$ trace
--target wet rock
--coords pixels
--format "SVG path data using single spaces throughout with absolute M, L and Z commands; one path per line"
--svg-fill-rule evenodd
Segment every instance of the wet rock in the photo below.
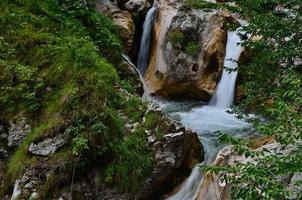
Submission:
M 11 121 L 10 124 L 10 128 L 9 126 L 7 141 L 8 139 L 8 146 L 11 147 L 19 146 L 22 142 L 25 137 L 30 131 L 30 126 L 27 124 L 25 119 L 24 118 L 20 121 L 16 123 Z
M 145 13 L 143 14 L 147 13 L 148 9 L 152 6 L 151 5 L 147 0 L 129 0 L 125 5 L 127 10 L 133 13 Z
M 227 32 L 225 29 L 225 23 L 234 19 L 217 10 L 191 10 L 189 13 L 187 10 L 179 9 L 176 14 L 172 12 L 163 13 L 161 9 L 155 25 L 155 35 L 153 47 L 155 49 L 151 57 L 151 61 L 145 76 L 148 85 L 153 93 L 169 98 L 192 98 L 204 100 L 209 100 L 215 89 L 216 85 L 219 80 L 222 71 L 226 44 L 227 36 Z M 165 25 L 169 22 L 162 25 L 158 20 L 163 20 L 172 16 L 173 17 L 169 26 Z M 160 34 L 167 28 L 165 35 L 163 36 Z
M 133 45 L 135 33 L 136 27 L 135 29 L 135 24 L 132 17 L 132 14 L 127 11 L 122 10 L 118 8 L 115 4 L 112 3 L 104 4 L 97 3 L 96 7 L 99 12 L 101 12 L 113 20 L 113 22 L 117 25 L 118 31 L 120 37 L 122 42 L 123 42 L 124 52 L 127 53 L 131 50 Z
M 29 147 L 29 152 L 35 155 L 46 156 L 47 156 L 54 153 L 55 152 L 66 144 L 68 138 L 66 135 L 62 134 L 59 135 L 53 138 L 47 138 L 43 141 L 35 144 L 36 143 L 31 143 Z

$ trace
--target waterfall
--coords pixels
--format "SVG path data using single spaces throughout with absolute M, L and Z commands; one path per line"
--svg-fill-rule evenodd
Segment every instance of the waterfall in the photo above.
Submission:
M 229 31 L 228 34 L 224 64 L 225 67 L 222 74 L 222 77 L 212 98 L 209 106 L 203 106 L 193 109 L 189 112 L 178 112 L 177 115 L 182 124 L 198 133 L 200 140 L 204 147 L 205 159 L 204 163 L 209 164 L 213 162 L 220 147 L 217 136 L 217 131 L 221 131 L 228 132 L 234 135 L 237 134 L 243 134 L 241 130 L 250 126 L 247 122 L 237 119 L 235 115 L 227 113 L 226 110 L 232 105 L 234 97 L 235 84 L 237 76 L 237 71 L 235 70 L 238 66 L 237 61 L 243 49 L 240 44 L 242 41 L 239 34 L 241 29 L 240 28 L 235 31 Z M 182 185 L 179 191 L 174 195 L 168 198 L 167 200 L 191 200 L 195 199 L 216 200 L 220 200 L 219 193 L 216 187 L 211 186 L 209 180 L 204 176 L 198 164 L 193 170 L 190 176 Z M 204 191 L 202 187 L 207 187 L 205 196 L 198 196 Z
M 237 75 L 237 70 L 238 64 L 237 62 L 242 51 L 241 40 L 240 36 L 238 34 L 241 28 L 239 28 L 235 31 L 229 31 L 228 34 L 228 39 L 226 49 L 226 53 L 224 61 L 224 67 L 221 80 L 220 81 L 217 87 L 214 95 L 211 100 L 210 105 L 221 108 L 225 108 L 226 109 L 228 108 L 233 104 L 235 86 Z
M 144 78 L 138 69 L 133 63 L 129 57 L 127 55 L 123 54 L 122 57 L 123 55 L 124 60 L 132 66 L 136 71 L 139 76 L 140 80 L 143 85 L 144 93 L 142 98 L 144 99 L 142 100 L 146 100 L 150 99 L 150 92 L 148 87 L 146 83 Z
M 157 8 L 154 5 L 148 12 L 145 19 L 143 26 L 143 32 L 141 40 L 139 53 L 137 63 L 138 68 L 141 74 L 144 75 L 144 74 L 147 69 L 149 62 L 150 55 L 149 54 L 150 50 L 151 36 L 152 31 L 152 27 L 154 23 L 154 20 Z

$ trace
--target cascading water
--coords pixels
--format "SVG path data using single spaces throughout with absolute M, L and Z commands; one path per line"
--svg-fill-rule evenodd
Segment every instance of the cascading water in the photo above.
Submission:
M 238 30 L 234 32 L 229 31 L 228 34 L 228 38 L 226 50 L 226 53 L 224 61 L 224 68 L 220 82 L 210 103 L 211 106 L 222 108 L 228 108 L 232 105 L 234 96 L 234 91 L 237 75 L 237 70 L 238 64 L 237 62 L 242 51 L 240 34 L 238 34 L 239 30 Z
M 124 54 L 122 55 L 126 62 L 130 64 L 133 68 L 134 69 L 135 69 L 139 76 L 140 80 L 143 85 L 144 92 L 143 97 L 144 100 L 148 100 L 150 97 L 150 92 L 148 87 L 144 79 L 144 78 L 140 72 L 137 68 L 133 63 L 129 57 L 126 55 Z
M 154 5 L 148 12 L 145 19 L 143 26 L 143 32 L 140 45 L 140 50 L 138 56 L 137 67 L 136 67 L 128 56 L 123 54 L 123 57 L 137 72 L 143 85 L 144 91 L 143 99 L 147 100 L 150 99 L 150 92 L 148 87 L 145 81 L 143 76 L 148 66 L 149 60 L 149 54 L 151 43 L 152 27 L 154 23 L 155 14 L 157 9 Z
M 239 34 L 241 29 L 237 29 L 235 32 L 229 31 L 228 34 L 228 38 L 224 63 L 225 67 L 223 71 L 222 77 L 219 83 L 209 106 L 205 106 L 194 108 L 189 112 L 174 112 L 169 114 L 173 117 L 180 120 L 182 124 L 198 133 L 200 140 L 204 147 L 205 155 L 205 160 L 203 164 L 211 164 L 215 158 L 217 153 L 220 148 L 219 145 L 217 132 L 220 131 L 235 135 L 239 134 L 244 135 L 244 129 L 251 126 L 246 122 L 237 118 L 234 115 L 227 113 L 227 109 L 232 105 L 234 96 L 235 85 L 237 74 L 236 69 L 238 65 L 237 61 L 243 49 L 240 43 L 242 42 Z M 198 191 L 202 184 L 205 178 L 198 164 L 193 170 L 190 176 L 182 185 L 179 191 L 173 196 L 168 198 L 168 200 L 189 200 L 198 199 Z M 217 192 L 209 187 L 207 190 L 207 194 L 202 199 L 214 200 L 219 199 Z
M 148 12 L 145 19 L 143 26 L 143 32 L 141 40 L 139 53 L 137 62 L 137 66 L 139 70 L 142 75 L 144 74 L 148 66 L 150 54 L 150 47 L 152 32 L 152 27 L 154 23 L 154 20 L 157 8 L 154 5 Z
M 188 178 L 182 185 L 179 191 L 174 195 L 168 198 L 168 200 L 195 200 L 200 199 L 200 194 L 202 194 L 202 199 L 211 200 L 220 200 L 219 193 L 213 185 L 206 186 L 206 194 L 203 194 L 204 186 L 208 184 L 203 173 L 200 169 L 200 165 L 205 164 L 211 164 L 215 158 L 220 148 L 218 140 L 218 131 L 222 131 L 230 134 L 243 136 L 249 133 L 244 129 L 250 129 L 250 124 L 243 120 L 239 120 L 234 114 L 227 113 L 227 109 L 232 105 L 234 96 L 235 84 L 237 76 L 236 68 L 238 67 L 237 61 L 242 51 L 240 34 L 240 28 L 233 32 L 229 30 L 224 63 L 224 68 L 221 79 L 209 106 L 203 105 L 196 107 L 196 103 L 188 102 L 176 102 L 165 100 L 161 98 L 151 97 L 143 76 L 149 64 L 149 57 L 152 28 L 156 12 L 156 7 L 152 7 L 148 12 L 144 24 L 143 31 L 137 63 L 138 67 L 138 71 L 141 80 L 144 85 L 145 92 L 144 97 L 162 107 L 163 111 L 168 115 L 176 120 L 180 121 L 185 126 L 192 129 L 197 133 L 204 148 L 205 157 L 205 161 L 194 168 L 191 174 Z M 176 12 L 172 8 L 172 12 L 167 12 L 167 19 L 172 19 Z M 170 21 L 165 21 L 163 30 L 167 28 Z M 131 65 L 135 67 L 127 56 L 123 56 Z M 161 61 L 156 65 L 162 66 L 163 59 L 158 59 Z M 157 51 L 161 50 L 161 46 L 157 46 Z M 159 51 L 158 56 L 162 54 Z M 160 33 L 165 33 L 164 30 Z

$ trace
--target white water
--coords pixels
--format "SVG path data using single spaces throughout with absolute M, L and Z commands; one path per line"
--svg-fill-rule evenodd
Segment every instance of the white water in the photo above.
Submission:
M 148 66 L 150 54 L 149 51 L 150 53 L 151 34 L 152 29 L 157 8 L 154 5 L 148 12 L 145 19 L 143 26 L 143 32 L 141 40 L 139 53 L 137 63 L 138 68 L 141 74 L 144 74 Z
M 226 50 L 226 53 L 224 61 L 224 67 L 225 67 L 222 74 L 222 77 L 219 83 L 215 93 L 210 103 L 211 106 L 222 108 L 228 108 L 232 105 L 234 96 L 234 91 L 237 75 L 237 70 L 238 64 L 237 62 L 241 53 L 243 49 L 240 44 L 241 43 L 241 39 L 239 35 L 238 36 L 239 31 L 240 30 L 233 32 L 229 31 L 228 34 L 228 38 Z M 231 70 L 236 70 L 234 71 L 229 71 Z
M 136 71 L 139 76 L 140 80 L 143 85 L 144 93 L 142 98 L 144 99 L 142 100 L 146 100 L 150 99 L 150 92 L 148 87 L 146 83 L 144 78 L 140 72 L 137 68 L 133 63 L 129 57 L 126 55 L 124 54 L 122 55 L 126 62 L 130 64 Z
M 177 119 L 185 126 L 197 132 L 201 142 L 203 144 L 205 153 L 205 162 L 200 164 L 211 164 L 215 158 L 220 147 L 217 136 L 219 131 L 229 134 L 244 136 L 244 130 L 250 127 L 249 123 L 248 123 L 243 120 L 239 120 L 234 114 L 230 114 L 226 111 L 233 103 L 236 78 L 237 76 L 237 71 L 229 71 L 228 69 L 236 69 L 238 65 L 237 61 L 242 51 L 241 40 L 239 33 L 239 28 L 235 32 L 229 31 L 224 64 L 227 69 L 223 70 L 222 77 L 218 85 L 214 95 L 210 103 L 210 106 L 205 106 L 194 108 L 189 112 L 174 112 L 170 113 L 171 116 Z M 178 192 L 173 196 L 168 198 L 168 200 L 192 200 L 197 198 L 197 192 L 203 181 L 203 174 L 201 171 L 199 166 L 196 166 L 187 180 L 183 184 Z M 211 197 L 211 191 L 209 191 L 208 196 L 204 199 L 214 200 L 219 199 L 216 194 Z

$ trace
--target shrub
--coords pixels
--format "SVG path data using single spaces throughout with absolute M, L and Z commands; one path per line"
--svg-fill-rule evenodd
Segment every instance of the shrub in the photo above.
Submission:
M 190 55 L 194 57 L 198 55 L 200 49 L 200 45 L 196 42 L 188 42 L 186 46 L 185 47 L 185 52 Z
M 176 46 L 174 45 L 180 44 L 178 45 L 182 44 L 182 43 L 184 39 L 184 33 L 178 28 L 174 28 L 176 29 L 171 30 L 168 35 L 168 37 L 172 44 L 172 45 Z

